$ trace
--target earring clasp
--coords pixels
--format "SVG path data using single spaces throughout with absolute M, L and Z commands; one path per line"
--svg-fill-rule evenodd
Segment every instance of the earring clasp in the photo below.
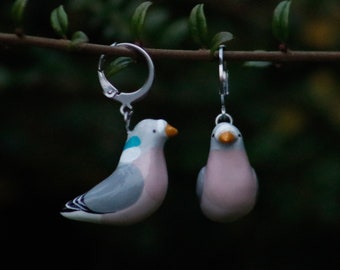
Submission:
M 224 59 L 224 53 L 225 45 L 220 45 L 219 50 L 218 57 L 219 55 L 219 71 L 220 89 L 220 95 L 221 95 L 225 96 L 229 94 L 228 83 L 228 73 L 226 69 L 226 62 Z
M 132 48 L 141 54 L 142 54 L 146 61 L 148 68 L 148 76 L 144 84 L 140 88 L 133 92 L 124 92 L 120 91 L 107 79 L 105 75 L 103 66 L 105 61 L 105 56 L 106 55 L 102 54 L 99 59 L 98 70 L 98 75 L 100 84 L 103 90 L 105 96 L 121 103 L 122 104 L 120 110 L 121 113 L 124 117 L 124 119 L 127 124 L 127 130 L 129 125 L 129 124 L 132 113 L 132 103 L 137 101 L 143 98 L 147 94 L 151 87 L 154 79 L 154 65 L 150 57 L 146 51 L 140 47 L 134 44 L 130 43 L 114 43 L 109 46 Z
M 224 59 L 224 53 L 225 45 L 221 45 L 220 44 L 218 53 L 219 63 L 219 72 L 220 88 L 219 92 L 221 101 L 221 113 L 216 117 L 215 121 L 216 125 L 220 122 L 228 121 L 232 124 L 233 120 L 231 116 L 226 112 L 225 99 L 225 95 L 226 97 L 229 93 L 228 78 L 228 73 L 226 67 L 226 62 Z

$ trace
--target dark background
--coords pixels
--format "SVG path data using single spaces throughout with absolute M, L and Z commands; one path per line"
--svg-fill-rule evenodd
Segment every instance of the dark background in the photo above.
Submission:
M 258 202 L 252 212 L 240 220 L 228 224 L 213 223 L 201 214 L 195 194 L 196 175 L 207 159 L 211 131 L 220 108 L 218 92 L 218 62 L 209 62 L 160 59 L 154 61 L 156 72 L 154 84 L 146 98 L 135 104 L 132 125 L 144 118 L 163 118 L 179 130 L 179 134 L 164 145 L 169 174 L 169 188 L 165 201 L 157 212 L 141 223 L 125 227 L 91 224 L 64 219 L 59 213 L 65 202 L 88 189 L 109 175 L 115 169 L 125 138 L 124 121 L 119 112 L 119 104 L 104 97 L 96 72 L 99 56 L 29 47 L 10 47 L 0 44 L 0 203 L 2 241 L 1 268 L 30 267 L 37 269 L 132 269 L 138 267 L 154 269 L 180 269 L 186 267 L 202 269 L 339 269 L 340 158 L 339 153 L 340 112 L 339 63 L 276 63 L 265 68 L 248 67 L 241 61 L 228 62 L 230 94 L 227 98 L 227 109 L 243 134 L 249 158 L 258 175 L 260 188 Z M 271 32 L 272 13 L 279 1 L 232 0 L 228 1 L 165 1 L 154 1 L 147 14 L 143 41 L 145 47 L 176 49 L 200 49 L 187 32 L 187 19 L 193 6 L 203 2 L 210 35 L 223 30 L 233 33 L 234 39 L 227 45 L 227 50 L 277 50 L 279 44 Z M 52 10 L 62 3 L 69 17 L 70 34 L 81 29 L 88 35 L 91 43 L 108 44 L 115 42 L 134 42 L 129 26 L 134 9 L 143 1 L 110 0 L 44 1 L 31 1 L 27 5 L 23 26 L 25 34 L 57 38 L 50 25 L 49 17 Z M 290 19 L 290 36 L 288 47 L 294 50 L 340 50 L 340 4 L 337 0 L 317 1 L 292 1 Z M 0 2 L 0 32 L 13 33 L 15 26 L 10 16 L 11 1 Z M 136 89 L 145 77 L 127 69 L 121 79 L 123 89 Z

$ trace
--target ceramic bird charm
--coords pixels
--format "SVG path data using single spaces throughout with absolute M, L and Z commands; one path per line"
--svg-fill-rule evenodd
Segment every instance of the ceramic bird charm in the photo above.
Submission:
M 128 131 L 128 136 L 124 148 L 117 166 L 112 174 L 88 191 L 67 202 L 61 213 L 64 217 L 75 220 L 96 223 L 120 225 L 126 225 L 135 223 L 143 220 L 149 216 L 158 209 L 165 197 L 167 191 L 168 181 L 167 167 L 163 150 L 164 145 L 168 138 L 174 136 L 178 133 L 177 129 L 168 124 L 165 120 L 145 119 L 138 123 L 132 131 Z
M 247 214 L 254 206 L 256 200 L 258 185 L 256 173 L 250 164 L 248 158 L 240 131 L 232 124 L 225 122 L 221 122 L 216 125 L 212 132 L 209 154 L 206 165 L 200 171 L 197 179 L 196 192 L 200 202 L 201 209 L 205 216 L 213 221 L 220 222 L 231 222 Z

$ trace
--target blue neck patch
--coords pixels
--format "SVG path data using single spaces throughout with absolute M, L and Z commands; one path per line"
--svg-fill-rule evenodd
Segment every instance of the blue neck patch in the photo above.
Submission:
M 130 148 L 139 146 L 141 143 L 141 141 L 139 137 L 137 136 L 133 136 L 127 140 L 124 146 L 123 150 Z

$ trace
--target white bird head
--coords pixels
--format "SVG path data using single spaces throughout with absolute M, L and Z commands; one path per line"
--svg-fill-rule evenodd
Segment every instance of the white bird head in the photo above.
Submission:
M 174 136 L 178 134 L 178 130 L 169 124 L 165 120 L 161 119 L 144 119 L 137 124 L 134 129 L 128 132 L 128 137 L 125 144 L 123 153 L 122 153 L 120 161 L 123 162 L 130 162 L 134 160 L 139 157 L 142 152 L 158 147 L 162 148 L 167 139 Z
M 228 148 L 240 149 L 244 147 L 242 136 L 241 132 L 233 125 L 229 123 L 225 122 L 220 122 L 222 123 L 217 124 L 213 130 L 211 136 L 211 150 L 219 150 L 223 149 Z
M 177 129 L 170 125 L 165 120 L 161 119 L 144 119 L 137 124 L 133 130 L 129 132 L 129 138 L 136 136 L 140 139 L 140 146 L 142 150 L 144 150 L 155 147 L 163 146 L 166 140 L 170 137 L 176 136 L 178 132 Z

